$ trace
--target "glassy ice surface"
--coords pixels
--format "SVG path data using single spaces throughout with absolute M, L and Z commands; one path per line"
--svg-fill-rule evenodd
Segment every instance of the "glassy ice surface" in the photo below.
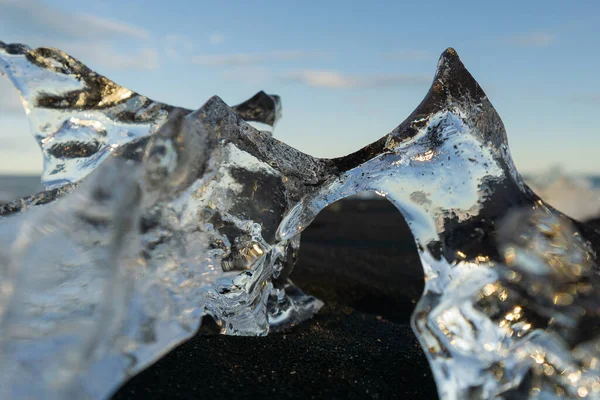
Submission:
M 302 196 L 305 186 L 316 183 L 315 161 L 249 126 L 243 118 L 272 126 L 280 116 L 280 98 L 260 93 L 232 109 L 215 96 L 196 112 L 159 104 L 117 86 L 60 51 L 0 44 L 0 66 L 19 88 L 44 155 L 44 181 L 50 190 L 0 207 L 0 214 L 7 217 L 0 222 L 2 285 L 0 308 L 0 398 L 105 398 L 124 380 L 197 331 L 203 315 L 212 315 L 226 335 L 261 335 L 308 319 L 322 306 L 319 301 L 302 293 L 287 278 L 297 256 L 299 236 L 278 242 L 274 235 L 284 212 Z M 304 160 L 305 169 L 292 169 L 295 162 Z M 80 105 L 74 98 L 88 99 Z
M 583 224 L 570 220 L 548 206 L 526 186 L 514 166 L 509 153 L 503 124 L 482 89 L 463 66 L 454 50 L 448 49 L 441 57 L 433 84 L 428 94 L 411 116 L 385 138 L 384 149 L 360 165 L 325 183 L 316 193 L 307 195 L 284 219 L 278 233 L 282 239 L 296 235 L 328 204 L 359 191 L 371 190 L 388 199 L 402 212 L 414 236 L 425 275 L 425 289 L 412 317 L 413 328 L 430 362 L 442 399 L 591 397 L 600 398 L 599 357 L 599 311 L 596 254 L 593 249 L 598 248 L 599 234 Z
M 259 335 L 306 320 L 322 305 L 293 286 L 288 277 L 298 252 L 299 234 L 324 207 L 338 199 L 370 190 L 390 200 L 405 215 L 415 239 L 425 274 L 425 290 L 411 321 L 429 360 L 442 398 L 600 397 L 598 322 L 596 249 L 599 233 L 552 210 L 525 185 L 511 161 L 503 124 L 488 99 L 451 48 L 442 55 L 431 90 L 412 115 L 389 134 L 351 155 L 330 160 L 312 158 L 274 139 L 270 133 L 280 114 L 280 98 L 261 93 L 232 109 L 215 96 L 196 112 L 155 102 L 115 84 L 58 50 L 0 44 L 0 68 L 17 86 L 44 156 L 44 182 L 50 190 L 1 207 L 0 234 L 0 386 L 3 399 L 27 396 L 51 398 L 104 398 L 126 379 L 196 332 L 203 315 L 213 316 L 224 334 Z

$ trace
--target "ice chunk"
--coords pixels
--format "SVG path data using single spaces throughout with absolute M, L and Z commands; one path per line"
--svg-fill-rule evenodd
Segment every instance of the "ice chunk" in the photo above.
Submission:
M 2 285 L 0 302 L 0 398 L 82 398 L 81 380 L 92 378 L 85 375 L 99 358 L 108 354 L 112 346 L 124 346 L 119 334 L 128 321 L 128 301 L 135 276 L 124 268 L 129 259 L 135 259 L 138 241 L 133 239 L 138 221 L 140 192 L 134 169 L 123 162 L 112 162 L 95 172 L 85 184 L 71 195 L 45 208 L 39 208 L 19 218 L 12 219 L 0 226 L 3 239 L 17 233 L 11 246 L 2 246 L 0 258 Z M 115 361 L 104 358 L 102 362 L 115 364 Z M 113 375 L 112 369 L 104 372 Z
M 116 148 L 135 139 L 153 134 L 163 125 L 173 111 L 188 113 L 192 111 L 157 102 L 123 87 L 96 73 L 80 62 L 60 50 L 48 48 L 31 49 L 21 44 L 6 44 L 0 41 L 0 74 L 6 75 L 18 89 L 34 136 L 42 150 L 44 161 L 42 183 L 49 189 L 78 181 L 87 175 Z M 279 97 L 259 92 L 252 98 L 234 108 L 242 118 L 274 126 L 280 115 L 281 106 Z
M 440 59 L 435 79 L 427 96 L 407 120 L 355 160 L 371 158 L 326 183 L 315 193 L 307 195 L 285 218 L 277 233 L 282 240 L 302 231 L 327 204 L 361 191 L 371 190 L 388 199 L 401 211 L 413 233 L 425 275 L 425 289 L 412 317 L 413 328 L 430 362 L 441 398 L 521 398 L 540 395 L 545 398 L 599 396 L 597 351 L 587 352 L 597 341 L 597 299 L 592 293 L 598 289 L 595 248 L 600 244 L 600 234 L 587 226 L 570 220 L 547 205 L 524 184 L 511 159 L 502 122 L 481 88 L 464 67 L 454 49 L 447 49 Z M 533 228 L 526 231 L 511 223 L 503 235 L 498 235 L 497 226 L 516 209 L 535 210 Z M 570 230 L 571 223 L 579 232 Z
M 61 164 L 60 171 L 46 170 L 46 183 L 56 188 L 3 206 L 0 231 L 3 284 L 0 300 L 4 317 L 0 322 L 1 344 L 2 397 L 104 398 L 122 382 L 198 330 L 203 315 L 212 315 L 225 335 L 264 335 L 271 330 L 283 329 L 311 317 L 321 306 L 321 302 L 295 288 L 288 277 L 297 256 L 299 236 L 280 241 L 274 236 L 283 214 L 324 176 L 327 165 L 291 148 L 247 124 L 247 119 L 274 126 L 280 115 L 280 98 L 262 92 L 232 109 L 216 96 L 195 112 L 153 102 L 100 77 L 61 51 L 2 44 L 0 59 L 4 71 L 19 85 L 35 130 L 42 124 L 69 128 L 40 138 L 47 165 Z M 115 101 L 113 93 L 128 93 Z M 112 134 L 135 129 L 131 135 Z M 123 115 L 133 115 L 123 126 Z M 135 201 L 120 201 L 135 195 Z
M 103 398 L 126 378 L 147 365 L 173 346 L 195 333 L 204 314 L 212 315 L 220 324 L 222 333 L 236 335 L 265 335 L 269 330 L 284 328 L 310 317 L 321 307 L 320 302 L 296 289 L 287 278 L 296 257 L 298 237 L 283 241 L 275 240 L 275 231 L 289 202 L 300 197 L 302 186 L 297 178 L 288 177 L 246 150 L 275 140 L 253 129 L 218 98 L 214 98 L 198 111 L 190 114 L 175 113 L 152 138 L 133 142 L 118 150 L 78 186 L 57 201 L 10 216 L 0 226 L 8 230 L 4 257 L 7 282 L 16 282 L 3 290 L 5 317 L 0 325 L 4 352 L 1 360 L 6 398 L 23 396 Z M 129 185 L 139 190 L 139 204 L 105 205 L 122 190 L 128 192 Z M 121 299 L 112 291 L 102 290 L 115 282 L 127 286 Z M 111 323 L 103 322 L 101 333 L 93 322 L 100 320 L 99 312 L 106 312 Z M 128 248 L 126 255 L 111 247 L 111 242 Z M 273 163 L 286 164 L 287 153 L 282 159 L 272 158 Z M 19 232 L 11 242 L 9 232 Z M 97 333 L 89 340 L 87 332 Z

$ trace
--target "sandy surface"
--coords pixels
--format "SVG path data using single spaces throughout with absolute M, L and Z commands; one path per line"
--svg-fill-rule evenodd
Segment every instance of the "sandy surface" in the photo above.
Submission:
M 259 338 L 197 335 L 131 380 L 115 394 L 114 399 L 127 399 L 282 398 L 286 399 L 323 398 L 416 398 L 421 399 L 436 398 L 436 390 L 427 362 L 409 325 L 410 314 L 423 288 L 421 267 L 407 226 L 399 213 L 387 201 L 347 200 L 335 204 L 324 210 L 302 236 L 300 259 L 291 277 L 299 287 L 327 302 L 325 308 L 312 320 L 285 333 Z

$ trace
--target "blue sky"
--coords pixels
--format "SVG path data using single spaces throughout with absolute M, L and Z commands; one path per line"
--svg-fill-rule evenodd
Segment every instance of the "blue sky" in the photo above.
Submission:
M 517 2 L 447 1 L 410 2 L 392 1 L 249 1 L 110 0 L 0 0 L 0 37 L 2 41 L 61 48 L 119 84 L 162 102 L 198 109 L 214 93 L 233 106 L 261 90 L 282 95 L 284 116 L 274 133 L 281 140 L 312 155 L 329 157 L 345 155 L 379 138 L 403 121 L 423 98 L 434 75 L 438 55 L 447 47 L 454 47 L 469 70 L 481 84 L 504 121 L 516 166 L 524 173 L 541 171 L 558 164 L 571 173 L 600 174 L 599 142 L 600 76 L 597 71 L 600 63 L 600 1 L 521 1 Z M 12 86 L 0 81 L 0 173 L 38 173 L 41 169 L 41 159 Z

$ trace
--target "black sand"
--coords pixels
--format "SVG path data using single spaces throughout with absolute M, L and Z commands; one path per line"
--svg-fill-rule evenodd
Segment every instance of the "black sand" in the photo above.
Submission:
M 324 210 L 302 236 L 300 259 L 291 277 L 298 286 L 326 302 L 326 306 L 314 319 L 283 334 L 272 334 L 266 337 L 196 336 L 132 379 L 114 395 L 114 400 L 131 399 L 277 398 L 281 399 L 328 398 L 402 398 L 423 399 L 436 398 L 436 388 L 424 355 L 410 327 L 409 320 L 415 302 L 423 290 L 423 275 L 410 232 L 399 212 L 386 200 L 344 200 Z

